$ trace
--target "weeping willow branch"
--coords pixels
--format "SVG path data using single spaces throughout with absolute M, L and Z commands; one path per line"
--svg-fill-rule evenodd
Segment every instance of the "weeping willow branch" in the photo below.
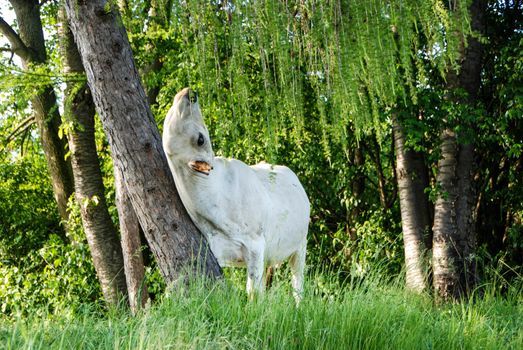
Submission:
M 0 85 L 4 88 L 11 88 L 19 86 L 24 86 L 39 87 L 71 82 L 86 82 L 85 74 L 71 73 L 58 73 L 50 71 L 46 65 L 29 65 L 25 70 L 15 65 L 5 65 L 0 60 Z
M 442 0 L 364 0 L 355 1 L 337 0 L 328 2 L 319 0 L 283 1 L 266 0 L 239 2 L 211 2 L 200 0 L 188 0 L 173 9 L 177 21 L 172 21 L 171 28 L 179 36 L 180 48 L 174 53 L 180 57 L 182 73 L 172 79 L 178 88 L 185 85 L 203 88 L 201 96 L 214 115 L 210 126 L 235 140 L 247 140 L 262 143 L 269 160 L 278 152 L 282 135 L 291 135 L 294 144 L 299 145 L 303 139 L 317 139 L 324 149 L 325 157 L 329 158 L 333 147 L 343 146 L 347 141 L 348 125 L 358 139 L 369 133 L 384 134 L 390 132 L 390 125 L 384 112 L 388 108 L 418 103 L 418 93 L 434 72 L 439 72 L 443 78 L 448 68 L 457 58 L 456 48 L 468 26 L 468 12 L 451 13 Z M 237 150 L 229 142 L 218 147 L 232 157 Z M 308 122 L 320 124 L 313 135 L 307 135 L 312 129 L 307 127 Z

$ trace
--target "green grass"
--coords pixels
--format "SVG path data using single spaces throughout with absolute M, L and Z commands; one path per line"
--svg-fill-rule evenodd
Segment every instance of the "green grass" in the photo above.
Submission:
M 341 288 L 324 275 L 318 273 L 307 282 L 306 296 L 297 308 L 285 281 L 279 282 L 263 297 L 249 303 L 243 290 L 231 283 L 221 283 L 208 289 L 199 283 L 183 293 L 172 293 L 134 318 L 127 311 L 115 310 L 103 313 L 87 306 L 81 311 L 70 314 L 48 315 L 44 318 L 22 319 L 0 319 L 0 348 L 7 349 L 245 349 L 523 349 L 523 305 L 520 288 L 512 290 L 503 298 L 493 296 L 487 292 L 483 297 L 460 303 L 435 305 L 428 296 L 411 295 L 403 290 L 398 282 L 385 283 L 376 278 L 362 282 L 350 281 Z

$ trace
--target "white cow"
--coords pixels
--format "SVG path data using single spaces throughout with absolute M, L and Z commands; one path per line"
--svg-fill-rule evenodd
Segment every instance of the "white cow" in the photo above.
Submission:
M 212 149 L 208 131 L 203 120 L 195 92 L 186 87 L 177 94 L 164 122 L 163 145 L 179 194 L 191 218 L 207 239 L 211 249 L 221 266 L 246 266 L 248 275 L 246 289 L 252 299 L 254 292 L 263 292 L 266 278 L 265 268 L 279 264 L 288 258 L 292 274 L 292 283 L 295 297 L 299 299 L 302 292 L 306 250 L 306 238 L 308 229 L 310 206 L 307 196 L 296 175 L 286 166 L 275 166 L 265 163 L 249 166 L 238 160 L 215 157 Z

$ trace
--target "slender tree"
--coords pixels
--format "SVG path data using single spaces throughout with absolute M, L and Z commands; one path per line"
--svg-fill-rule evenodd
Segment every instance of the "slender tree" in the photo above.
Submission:
M 145 283 L 145 273 L 140 234 L 141 227 L 137 216 L 136 215 L 123 180 L 123 174 L 118 166 L 114 166 L 114 171 L 116 194 L 116 204 L 119 218 L 121 237 L 121 242 L 123 253 L 126 280 L 130 306 L 133 313 L 135 313 L 149 301 L 149 297 L 147 287 Z
M 52 86 L 48 85 L 36 91 L 31 100 L 31 105 L 39 132 L 43 150 L 46 158 L 48 170 L 50 175 L 54 194 L 62 220 L 67 221 L 68 216 L 67 209 L 67 202 L 74 190 L 74 183 L 70 161 L 65 159 L 67 140 L 58 136 L 61 119 L 56 103 L 57 99 Z M 33 65 L 40 65 L 48 63 L 40 14 L 40 5 L 38 0 L 10 0 L 16 15 L 18 27 L 18 33 L 0 16 L 0 31 L 9 41 L 12 52 L 21 58 L 24 69 L 28 70 Z
M 105 190 L 95 143 L 95 127 L 94 122 L 95 108 L 87 82 L 83 81 L 68 81 L 64 94 L 65 99 L 64 118 L 68 126 L 67 137 L 71 154 L 71 160 L 75 184 L 75 195 L 80 208 L 82 223 L 90 249 L 94 265 L 101 285 L 105 300 L 110 304 L 116 305 L 122 296 L 127 294 L 121 245 L 116 229 L 110 216 L 105 198 Z M 68 25 L 64 9 L 60 13 L 61 31 L 60 40 L 63 62 L 64 73 L 84 74 L 83 66 L 71 32 Z
M 355 203 L 353 208 L 351 209 L 350 214 L 347 219 L 347 221 L 350 226 L 348 230 L 348 233 L 352 241 L 356 241 L 357 237 L 356 229 L 356 225 L 360 219 L 363 203 L 361 203 L 361 199 L 363 196 L 365 186 L 365 182 L 364 169 L 365 159 L 362 145 L 358 145 L 354 150 L 354 153 L 352 159 L 352 164 L 355 168 L 355 173 L 354 179 L 351 185 L 352 194 L 355 199 Z
M 117 9 L 113 3 L 100 0 L 85 2 L 67 0 L 65 4 L 68 18 L 80 52 L 96 107 L 109 141 L 115 166 L 120 168 L 129 196 L 151 248 L 156 257 L 161 271 L 167 282 L 171 282 L 185 276 L 203 273 L 211 278 L 221 276 L 221 270 L 210 250 L 207 243 L 189 218 L 178 195 L 162 149 L 160 136 L 151 112 L 133 60 L 129 43 Z

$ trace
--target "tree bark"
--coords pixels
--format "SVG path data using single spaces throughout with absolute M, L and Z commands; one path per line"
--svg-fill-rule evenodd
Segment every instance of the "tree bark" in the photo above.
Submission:
M 119 217 L 122 247 L 124 260 L 125 273 L 130 304 L 132 312 L 135 313 L 141 308 L 145 306 L 149 300 L 149 296 L 145 280 L 145 273 L 140 234 L 140 225 L 129 197 L 123 181 L 123 175 L 120 170 L 118 165 L 114 164 L 114 170 L 116 193 L 116 203 Z
M 412 150 L 406 149 L 404 131 L 397 117 L 393 117 L 393 135 L 396 152 L 396 169 L 402 224 L 405 257 L 406 275 L 406 287 L 416 292 L 421 292 L 427 289 L 427 272 L 428 268 L 424 262 L 427 247 L 425 243 L 431 223 L 430 216 L 428 198 L 424 191 L 428 186 L 428 179 L 423 159 L 420 154 Z
M 476 229 L 477 214 L 476 210 L 477 186 L 475 179 L 477 168 L 475 149 L 473 142 L 475 136 L 474 131 L 474 125 L 469 124 L 466 128 L 471 134 L 461 137 L 466 141 L 460 145 L 458 172 L 458 187 L 459 195 L 457 204 L 458 226 L 458 234 L 462 241 L 463 252 L 464 274 L 463 278 L 468 291 L 476 285 L 478 277 L 475 257 L 477 236 Z M 482 44 L 474 37 L 470 37 L 459 76 L 459 87 L 465 90 L 467 94 L 465 103 L 473 107 L 476 103 L 481 82 L 482 58 Z M 471 26 L 473 30 L 481 34 L 485 33 L 485 22 L 486 0 L 476 0 L 471 3 L 470 12 L 472 21 Z
M 435 207 L 435 216 L 433 230 L 433 255 L 434 287 L 437 295 L 445 300 L 459 298 L 467 295 L 476 284 L 475 244 L 476 240 L 475 225 L 475 211 L 476 193 L 473 178 L 474 160 L 473 145 L 459 145 L 455 133 L 448 129 L 442 133 L 442 143 L 441 150 L 443 159 L 438 162 L 438 174 L 436 180 L 439 187 L 439 192 Z
M 132 312 L 135 313 L 149 302 L 150 298 L 145 280 L 145 264 L 143 251 L 150 252 L 149 246 L 142 240 L 143 232 L 133 207 L 127 190 L 123 181 L 123 176 L 115 165 L 114 170 L 115 174 L 116 202 L 119 215 L 120 229 L 122 241 L 122 248 L 124 256 L 124 264 L 130 304 Z M 127 0 L 118 0 L 118 8 L 124 19 L 131 20 L 133 15 Z M 156 99 L 159 92 L 159 87 L 155 91 L 157 92 L 150 94 L 146 87 L 146 94 L 150 105 L 156 104 Z
M 442 141 L 441 150 L 443 159 L 438 163 L 438 171 L 437 182 L 440 187 L 435 209 L 433 249 L 434 287 L 437 295 L 444 299 L 457 298 L 467 295 L 475 285 L 477 277 L 475 258 L 476 235 L 475 226 L 476 217 L 475 208 L 476 199 L 475 168 L 474 125 L 466 120 L 462 125 L 459 137 L 449 127 L 442 132 Z M 468 95 L 464 98 L 451 96 L 449 103 L 468 104 L 473 108 L 481 82 L 481 44 L 474 38 L 469 38 L 468 48 L 462 43 L 461 68 L 459 72 L 452 70 L 447 74 L 447 85 L 450 92 L 464 90 Z M 483 32 L 484 13 L 486 5 L 484 0 L 476 0 L 471 3 L 470 11 L 472 22 L 472 29 L 481 33 Z M 460 6 L 459 1 L 456 6 Z
M 56 96 L 52 86 L 48 86 L 37 92 L 31 100 L 33 112 L 36 120 L 53 188 L 54 195 L 62 221 L 67 221 L 68 217 L 67 208 L 67 202 L 74 190 L 74 184 L 70 162 L 65 159 L 67 140 L 58 138 L 58 132 L 61 120 L 56 101 Z M 34 0 L 10 0 L 16 15 L 19 31 L 19 35 L 0 18 L 0 29 L 8 39 L 13 50 L 22 60 L 23 67 L 27 70 L 31 64 L 46 64 L 47 58 L 38 1 Z
M 191 276 L 204 274 L 209 277 L 221 277 L 221 270 L 207 243 L 190 219 L 179 197 L 162 148 L 160 135 L 156 126 L 135 66 L 126 33 L 114 4 L 101 0 L 84 1 L 66 0 L 65 5 L 70 24 L 81 55 L 95 104 L 111 147 L 114 163 L 121 168 L 124 182 L 141 225 L 163 275 L 168 283 Z
M 454 299 L 463 295 L 463 284 L 461 283 L 460 272 L 462 264 L 462 256 L 458 238 L 456 204 L 458 198 L 457 181 L 457 169 L 458 165 L 457 150 L 458 149 L 456 135 L 453 131 L 447 129 L 442 132 L 441 141 L 441 158 L 438 162 L 438 173 L 436 177 L 436 181 L 438 186 L 438 196 L 435 206 L 435 213 L 433 229 L 433 264 L 434 286 L 437 296 L 445 300 Z
M 117 232 L 108 210 L 105 198 L 105 191 L 98 156 L 96 150 L 94 121 L 95 109 L 91 94 L 86 82 L 68 82 L 65 91 L 64 119 L 71 124 L 68 134 L 68 139 L 75 184 L 75 195 L 80 208 L 83 226 L 90 249 L 94 265 L 106 302 L 112 305 L 117 305 L 120 299 L 127 294 L 122 250 Z M 61 12 L 61 48 L 65 73 L 84 73 L 82 62 L 67 23 L 65 12 Z

